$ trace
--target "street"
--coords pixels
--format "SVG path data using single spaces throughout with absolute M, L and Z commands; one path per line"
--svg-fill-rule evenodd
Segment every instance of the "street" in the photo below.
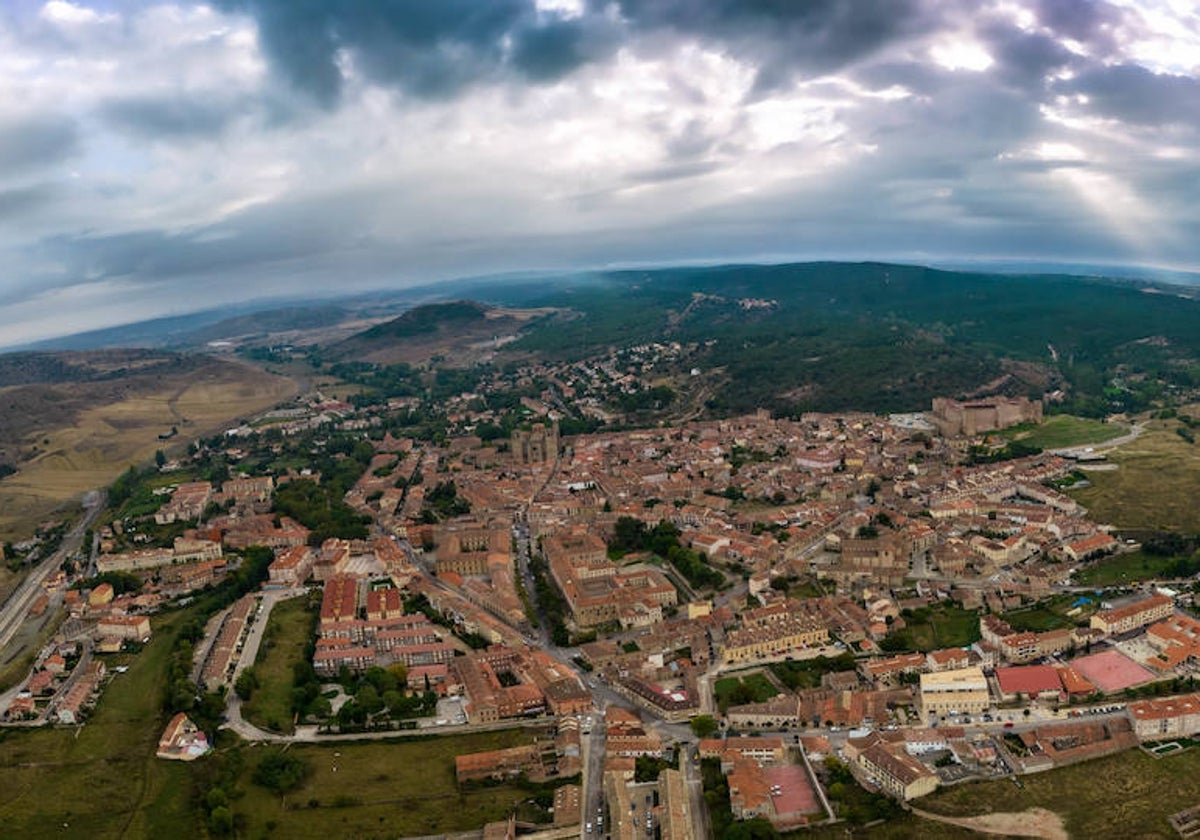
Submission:
M 602 836 L 598 829 L 596 818 L 598 811 L 603 808 L 603 773 L 605 750 L 605 732 L 603 710 L 598 710 L 593 716 L 593 722 L 590 736 L 582 736 L 581 743 L 583 750 L 583 792 L 581 800 L 582 814 L 580 829 L 580 836 L 590 839 L 586 829 L 589 823 L 594 827 L 591 837 Z
M 94 491 L 84 496 L 85 514 L 64 537 L 58 550 L 38 563 L 0 608 L 0 651 L 7 647 L 26 617 L 29 609 L 42 590 L 41 585 L 60 565 L 63 560 L 80 548 L 83 535 L 94 522 L 103 508 L 106 497 L 104 493 Z

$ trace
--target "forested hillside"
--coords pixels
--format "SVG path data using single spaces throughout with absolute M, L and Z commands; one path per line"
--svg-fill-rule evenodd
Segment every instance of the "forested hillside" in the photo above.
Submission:
M 535 327 L 513 348 L 555 358 L 583 358 L 601 347 L 657 340 L 708 343 L 704 361 L 727 372 L 726 384 L 709 401 L 712 409 L 723 414 L 766 406 L 779 410 L 842 409 L 900 410 L 926 407 L 933 395 L 967 393 L 998 379 L 1001 391 L 1036 394 L 1059 387 L 1066 393 L 1061 408 L 1086 415 L 1138 410 L 1167 395 L 1200 387 L 1200 304 L 1183 290 L 1092 278 L 954 272 L 885 264 L 814 263 L 777 266 L 734 266 L 607 273 L 558 287 L 547 284 L 539 295 L 523 287 L 521 304 L 570 308 L 575 313 Z

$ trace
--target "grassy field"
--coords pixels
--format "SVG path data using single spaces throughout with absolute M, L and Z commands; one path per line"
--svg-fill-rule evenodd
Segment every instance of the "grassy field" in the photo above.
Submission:
M 1079 596 L 1074 595 L 1059 595 L 1030 606 L 1005 613 L 1001 617 L 1010 623 L 1015 630 L 1039 632 L 1074 626 L 1085 621 L 1090 614 L 1095 611 L 1095 606 L 1081 605 L 1081 612 L 1074 616 L 1068 615 Z
M 302 660 L 305 649 L 314 631 L 314 610 L 306 597 L 298 597 L 277 603 L 272 609 L 254 667 L 259 684 L 252 697 L 242 708 L 245 719 L 266 730 L 288 733 L 293 732 L 291 705 L 291 696 L 293 685 L 293 664 Z
M 1157 578 L 1163 570 L 1174 562 L 1174 558 L 1148 555 L 1140 551 L 1124 553 L 1103 558 L 1081 570 L 1074 576 L 1074 580 L 1081 585 L 1096 586 L 1123 585 L 1136 581 Z
M 252 783 L 253 770 L 270 747 L 243 747 L 247 758 L 240 788 L 246 794 L 233 803 L 233 810 L 245 823 L 244 837 L 330 838 L 335 837 L 388 838 L 440 833 L 478 828 L 486 822 L 505 818 L 514 805 L 530 795 L 514 786 L 503 785 L 466 792 L 459 791 L 454 774 L 455 755 L 531 743 L 535 733 L 523 728 L 464 736 L 390 742 L 383 741 L 295 746 L 289 752 L 302 758 L 309 767 L 309 776 L 301 788 L 281 798 Z
M 1064 818 L 1069 835 L 1082 838 L 1172 838 L 1177 836 L 1166 819 L 1171 814 L 1200 802 L 1200 750 L 1193 750 L 1156 760 L 1138 750 L 1022 778 L 1024 788 L 1018 789 L 1009 781 L 970 784 L 941 790 L 917 803 L 927 811 L 956 816 L 976 815 L 989 812 L 1019 811 L 1038 806 L 1057 812 Z
M 980 639 L 978 614 L 947 604 L 939 604 L 935 606 L 915 610 L 904 619 L 906 624 L 903 629 L 890 633 L 888 637 L 896 650 L 909 650 L 926 652 L 943 648 L 964 646 Z
M 1145 423 L 1145 430 L 1140 437 L 1110 453 L 1109 460 L 1120 467 L 1113 471 L 1091 471 L 1087 474 L 1092 486 L 1071 492 L 1071 496 L 1088 508 L 1092 519 L 1122 528 L 1194 532 L 1200 530 L 1200 507 L 1193 502 L 1200 493 L 1200 444 L 1190 444 L 1175 433 L 1179 422 L 1154 420 Z
M 0 482 L 0 539 L 26 535 L 39 520 L 87 491 L 109 485 L 129 465 L 150 461 L 156 450 L 167 446 L 157 436 L 175 426 L 180 430 L 179 443 L 213 432 L 228 422 L 270 407 L 296 393 L 293 381 L 244 365 L 213 365 L 175 378 L 166 377 L 157 391 L 132 394 L 120 400 L 89 407 L 63 425 L 38 429 L 32 437 L 39 441 L 39 454 L 20 464 L 20 472 Z
M 1102 443 L 1121 436 L 1129 430 L 1125 426 L 1116 424 L 1109 424 L 1096 420 L 1068 415 L 1054 415 L 1045 419 L 1043 423 L 1035 426 L 1022 425 L 1005 431 L 1003 434 L 1013 440 L 1018 440 L 1043 449 L 1054 449 L 1080 445 Z
M 0 731 L 0 834 L 34 840 L 51 837 L 140 838 L 204 835 L 203 813 L 197 805 L 197 780 L 206 760 L 191 766 L 157 759 L 153 754 L 166 719 L 160 710 L 166 667 L 179 626 L 190 616 L 185 612 L 154 620 L 155 637 L 140 655 L 110 658 L 109 665 L 128 664 L 130 670 L 113 678 L 92 718 L 84 727 Z M 341 837 L 401 836 L 476 828 L 486 821 L 501 818 L 529 794 L 511 785 L 460 793 L 453 774 L 453 757 L 461 753 L 530 743 L 537 733 L 526 728 L 450 738 L 298 746 L 291 749 L 309 764 L 310 776 L 302 788 L 282 799 L 251 782 L 252 774 L 268 747 L 232 746 L 246 757 L 233 809 L 246 828 L 238 836 Z
M 730 677 L 718 680 L 714 684 L 714 694 L 718 703 L 719 710 L 723 713 L 732 705 L 738 705 L 751 702 L 760 702 L 774 698 L 780 691 L 763 673 L 756 672 L 739 677 Z
M 160 710 L 167 661 L 186 612 L 154 620 L 154 639 L 139 656 L 108 659 L 110 665 L 126 662 L 130 670 L 113 678 L 91 720 L 80 729 L 5 730 L 0 737 L 0 823 L 6 836 L 35 838 L 83 835 L 94 838 L 193 836 L 201 831 L 191 808 L 191 784 L 187 766 L 157 759 L 154 754 L 165 719 Z

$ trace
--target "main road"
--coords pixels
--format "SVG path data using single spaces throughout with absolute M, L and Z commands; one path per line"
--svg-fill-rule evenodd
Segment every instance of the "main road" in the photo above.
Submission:
M 32 604 L 42 590 L 42 584 L 61 564 L 63 560 L 80 548 L 83 536 L 104 508 L 106 495 L 101 491 L 90 491 L 83 499 L 85 514 L 64 537 L 58 549 L 36 565 L 0 608 L 0 650 L 5 649 L 24 621 Z

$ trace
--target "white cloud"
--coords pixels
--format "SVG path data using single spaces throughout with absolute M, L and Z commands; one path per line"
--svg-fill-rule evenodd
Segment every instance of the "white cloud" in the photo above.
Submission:
M 115 22 L 119 17 L 114 13 L 100 13 L 93 9 L 61 0 L 50 0 L 40 9 L 39 16 L 44 20 L 58 26 L 74 28 L 96 24 Z
M 934 45 L 930 50 L 931 58 L 939 65 L 950 70 L 966 70 L 974 72 L 983 72 L 994 64 L 994 60 L 984 47 L 980 44 L 955 37 L 950 40 Z

